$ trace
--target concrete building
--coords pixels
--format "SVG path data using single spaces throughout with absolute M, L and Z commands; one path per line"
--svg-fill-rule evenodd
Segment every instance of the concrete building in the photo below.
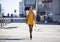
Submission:
M 0 17 L 2 17 L 2 8 L 0 3 Z
M 35 10 L 36 5 L 35 0 L 22 0 L 22 2 L 19 2 L 19 14 L 21 15 L 22 13 L 23 17 L 24 15 L 25 17 L 28 12 L 30 6 L 33 6 Z
M 19 14 L 23 14 L 23 3 L 21 2 L 19 2 Z
M 35 4 L 36 0 L 24 0 L 25 2 L 25 8 L 28 8 L 31 6 L 34 8 L 35 8 L 36 2 Z M 25 9 L 27 10 L 29 9 Z
M 53 21 L 59 21 L 60 19 L 60 3 L 59 5 L 60 1 L 60 0 L 53 0 L 53 2 L 49 4 L 50 6 L 48 7 L 52 9 L 53 18 Z
M 34 10 L 36 13 L 37 16 L 39 13 L 39 18 L 37 19 L 41 18 L 40 15 L 41 17 L 41 13 L 44 18 L 44 20 L 42 21 L 45 21 L 45 18 L 46 16 L 48 20 L 50 18 L 49 22 L 50 20 L 55 21 L 60 21 L 60 3 L 59 5 L 60 0 L 23 0 L 21 5 L 23 6 L 19 6 L 23 8 L 19 9 L 23 11 L 21 13 L 24 15 L 26 15 L 28 12 L 30 6 L 33 6 Z M 45 17 L 44 17 L 44 16 L 45 16 Z
M 1 12 L 1 3 L 0 5 L 0 14 Z
M 46 12 L 42 15 L 44 15 L 51 18 L 53 21 L 59 21 L 60 19 L 60 7 L 59 9 L 60 5 L 60 3 L 59 5 L 60 0 L 49 0 L 51 1 L 45 0 L 36 0 L 36 6 L 37 14 L 41 14 L 42 12 Z
M 25 9 L 24 0 L 21 1 L 23 2 L 19 2 L 19 17 L 21 15 L 25 16 Z
M 37 10 L 36 9 L 36 0 L 24 0 L 25 6 L 25 12 L 27 15 L 29 11 L 29 7 L 32 6 L 33 7 L 33 11 Z

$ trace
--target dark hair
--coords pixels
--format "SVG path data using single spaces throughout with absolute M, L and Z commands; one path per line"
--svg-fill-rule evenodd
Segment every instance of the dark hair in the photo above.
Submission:
M 33 10 L 33 6 L 30 6 L 29 7 L 30 10 L 30 7 L 32 7 Z

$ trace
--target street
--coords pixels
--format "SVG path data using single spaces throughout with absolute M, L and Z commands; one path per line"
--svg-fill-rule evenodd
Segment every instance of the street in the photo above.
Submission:
M 33 28 L 33 36 L 32 40 L 30 40 L 29 35 L 29 29 L 27 24 L 25 23 L 10 23 L 5 26 L 3 27 L 5 28 L 0 29 L 0 42 L 60 42 L 60 25 L 47 25 L 39 24 L 35 24 Z

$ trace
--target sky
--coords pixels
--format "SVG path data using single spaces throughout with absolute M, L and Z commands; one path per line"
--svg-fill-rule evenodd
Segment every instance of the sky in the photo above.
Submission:
M 19 13 L 19 2 L 22 2 L 22 0 L 0 0 L 0 4 L 2 5 L 2 9 L 4 10 L 4 15 L 7 15 L 7 13 L 14 14 L 18 15 Z M 15 8 L 17 11 L 17 13 L 14 13 Z

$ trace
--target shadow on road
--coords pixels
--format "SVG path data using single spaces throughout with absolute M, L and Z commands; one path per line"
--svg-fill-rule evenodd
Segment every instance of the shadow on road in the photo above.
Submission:
M 16 28 L 18 27 L 4 27 L 4 29 L 11 29 Z
M 0 38 L 0 40 L 28 40 L 28 38 Z

